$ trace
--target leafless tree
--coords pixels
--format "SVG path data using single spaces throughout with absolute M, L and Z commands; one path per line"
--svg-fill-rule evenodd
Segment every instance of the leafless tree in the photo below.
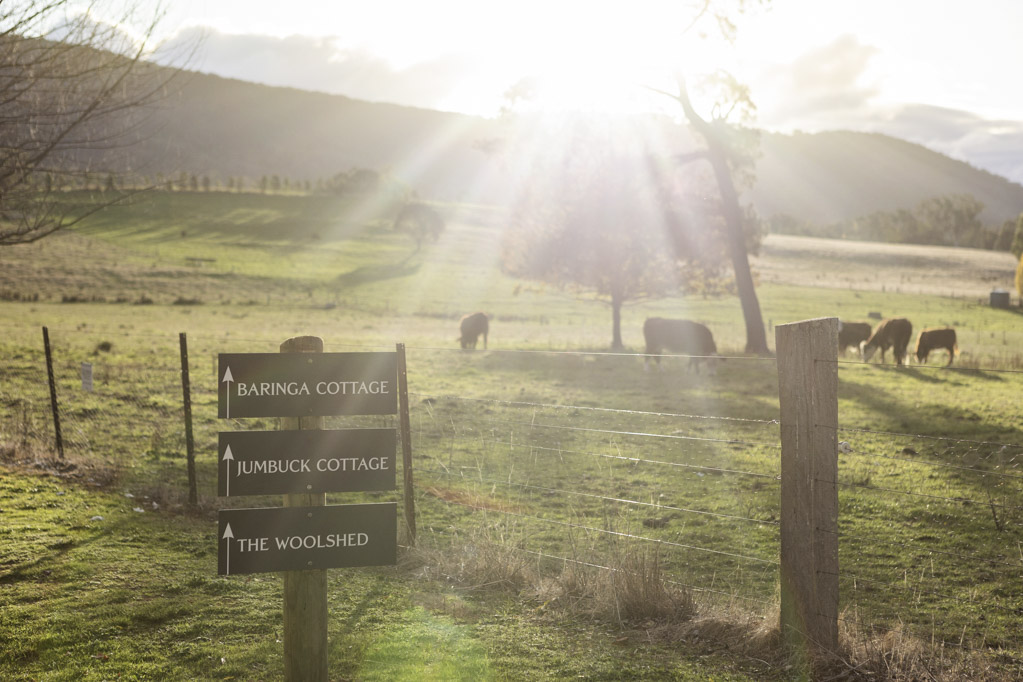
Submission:
M 73 224 L 122 197 L 124 192 L 89 193 L 88 178 L 101 178 L 125 172 L 125 161 L 117 155 L 142 136 L 146 108 L 164 97 L 180 69 L 154 65 L 156 28 L 163 13 L 159 9 L 139 22 L 142 3 L 122 5 L 116 14 L 101 0 L 86 6 L 72 0 L 0 0 L 0 246 L 33 242 Z M 188 55 L 179 55 L 181 66 Z
M 736 141 L 743 137 L 741 127 L 729 122 L 734 113 L 748 113 L 754 109 L 748 90 L 728 74 L 718 73 L 714 79 L 728 94 L 718 101 L 709 120 L 700 115 L 692 104 L 686 78 L 681 72 L 677 77 L 678 93 L 663 92 L 677 101 L 692 129 L 704 143 L 704 149 L 678 157 L 679 162 L 703 160 L 709 163 L 717 183 L 737 290 L 743 313 L 747 332 L 746 353 L 769 354 L 763 319 L 750 269 L 747 246 L 748 236 L 744 226 L 746 213 L 740 204 L 736 180 L 743 172 L 742 151 Z M 710 23 L 727 42 L 735 42 L 738 17 L 754 6 L 769 6 L 772 0 L 697 0 L 692 22 L 681 31 L 682 39 L 693 39 L 706 30 L 700 26 Z

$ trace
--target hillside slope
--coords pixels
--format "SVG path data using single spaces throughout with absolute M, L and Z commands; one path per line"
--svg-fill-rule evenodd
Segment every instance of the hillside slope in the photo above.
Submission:
M 222 180 L 235 176 L 246 176 L 251 184 L 266 174 L 302 180 L 324 178 L 356 166 L 388 171 L 424 195 L 438 199 L 497 203 L 508 197 L 509 167 L 527 167 L 512 149 L 498 159 L 478 151 L 481 141 L 509 138 L 512 134 L 506 122 L 382 103 L 360 101 L 341 96 L 261 85 L 202 74 L 189 74 L 180 92 L 169 97 L 153 114 L 151 132 L 146 141 L 131 149 L 127 162 L 140 173 L 172 175 L 183 171 Z M 763 134 L 756 186 L 748 195 L 762 216 L 785 213 L 805 221 L 822 224 L 898 208 L 912 208 L 925 198 L 946 194 L 971 193 L 986 206 L 982 219 L 991 226 L 1016 217 L 1023 209 L 1023 186 L 922 147 L 884 135 L 841 131 L 813 134 Z M 685 148 L 688 133 L 667 120 L 654 123 L 678 146 L 663 151 L 668 155 Z
M 986 206 L 981 219 L 992 224 L 1015 218 L 1023 209 L 1023 186 L 916 144 L 879 134 L 836 131 L 813 134 L 764 134 L 761 138 L 761 158 L 757 167 L 757 184 L 750 195 L 759 212 L 763 216 L 785 213 L 816 224 L 826 224 L 879 211 L 913 208 L 921 201 L 934 196 L 954 194 L 971 194 Z

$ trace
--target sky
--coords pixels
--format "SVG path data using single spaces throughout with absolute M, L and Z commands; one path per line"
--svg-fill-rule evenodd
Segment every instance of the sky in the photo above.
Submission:
M 654 90 L 672 88 L 673 74 L 681 70 L 695 84 L 699 74 L 725 69 L 749 87 L 757 108 L 756 127 L 779 132 L 845 129 L 882 132 L 916 142 L 1023 184 L 1023 39 L 1023 2 L 1016 0 L 775 0 L 737 17 L 737 37 L 732 47 L 717 39 L 712 23 L 687 30 L 696 0 L 518 0 L 511 2 L 468 0 L 371 0 L 360 2 L 327 0 L 177 0 L 167 5 L 160 36 L 172 45 L 204 36 L 191 69 L 256 82 L 346 95 L 350 97 L 494 117 L 511 101 L 506 97 L 515 84 L 532 83 L 535 98 L 519 106 L 606 111 L 655 110 L 677 115 L 676 104 Z

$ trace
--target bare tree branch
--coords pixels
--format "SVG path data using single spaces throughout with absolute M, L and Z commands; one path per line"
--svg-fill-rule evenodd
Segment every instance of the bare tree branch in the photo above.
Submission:
M 108 21 L 96 20 L 105 6 L 100 1 L 83 7 L 72 0 L 25 0 L 15 3 L 0 1 L 0 246 L 33 242 L 69 226 L 126 196 L 114 193 L 99 197 L 87 193 L 82 181 L 92 174 L 120 175 L 114 153 L 140 138 L 140 123 L 149 107 L 167 94 L 180 69 L 159 67 L 147 61 L 154 54 L 153 36 L 162 13 L 158 7 L 139 28 L 140 39 L 129 36 L 122 26 L 140 26 L 135 19 L 143 4 L 129 4 L 124 12 Z M 181 54 L 179 67 L 192 55 Z

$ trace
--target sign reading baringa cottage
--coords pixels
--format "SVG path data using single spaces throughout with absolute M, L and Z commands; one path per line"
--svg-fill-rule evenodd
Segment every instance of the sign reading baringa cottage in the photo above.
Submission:
M 393 414 L 397 413 L 397 354 L 389 352 L 360 352 L 362 353 L 220 354 L 218 372 L 218 416 L 222 418 L 327 416 Z

